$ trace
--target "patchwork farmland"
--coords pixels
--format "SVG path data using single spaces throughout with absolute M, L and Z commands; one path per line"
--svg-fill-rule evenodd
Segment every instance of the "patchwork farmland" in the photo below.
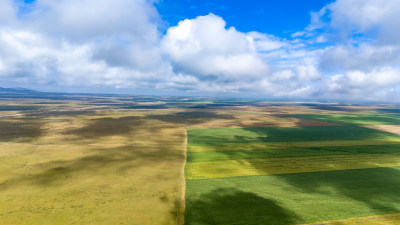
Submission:
M 336 114 L 312 114 L 292 115 L 298 118 L 314 119 L 337 124 L 333 126 L 254 127 L 242 128 L 188 129 L 188 148 L 186 170 L 186 209 L 185 220 L 187 224 L 321 224 L 400 224 L 400 175 L 400 135 L 361 126 L 366 125 L 399 124 L 398 114 Z

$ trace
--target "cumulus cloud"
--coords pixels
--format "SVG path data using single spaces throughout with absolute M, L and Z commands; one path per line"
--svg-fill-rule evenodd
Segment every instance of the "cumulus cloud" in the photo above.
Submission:
M 9 24 L 13 22 L 14 22 L 16 13 L 16 6 L 14 2 L 9 0 L 0 0 L 0 24 Z
M 169 57 L 177 72 L 198 76 L 204 79 L 215 79 L 234 80 L 258 77 L 266 75 L 268 69 L 266 64 L 258 57 L 253 38 L 246 34 L 238 31 L 232 27 L 225 29 L 226 23 L 222 18 L 212 14 L 205 16 L 200 16 L 194 19 L 181 21 L 177 26 L 169 28 L 165 36 L 162 41 L 162 47 L 164 51 Z
M 152 2 L 144 0 L 122 0 L 110 1 L 106 0 L 92 1 L 63 0 L 59 1 L 37 0 L 31 5 L 9 0 L 1 0 L 2 5 L 1 10 L 6 12 L 0 19 L 13 22 L 0 24 L 0 75 L 3 84 L 7 82 L 20 85 L 36 83 L 40 85 L 51 84 L 61 86 L 65 85 L 86 87 L 95 86 L 124 87 L 140 87 L 145 84 L 154 87 L 157 81 L 163 82 L 165 77 L 172 76 L 171 67 L 162 58 L 159 46 L 160 34 L 158 27 L 159 16 Z M 28 10 L 22 14 L 17 9 L 22 7 Z M 162 77 L 155 79 L 161 73 Z
M 127 36 L 133 38 L 153 41 L 158 37 L 157 22 L 160 18 L 156 10 L 151 1 L 145 0 L 99 0 L 95 1 L 91 0 L 61 0 L 57 1 L 47 0 L 36 0 L 33 6 L 33 10 L 24 16 L 24 20 L 29 20 L 31 24 L 37 30 L 53 35 L 59 35 L 63 37 L 87 40 L 89 38 L 97 38 L 118 36 L 123 37 Z
M 333 43 L 323 48 L 318 56 L 316 65 L 323 76 L 314 90 L 314 95 L 326 98 L 333 98 L 363 99 L 367 98 L 385 100 L 398 98 L 399 81 L 400 73 L 399 69 L 400 61 L 400 32 L 395 21 L 400 11 L 400 2 L 396 0 L 338 0 L 322 8 L 319 12 L 312 13 L 312 22 L 301 35 L 315 37 L 322 34 L 325 40 Z
M 321 69 L 325 72 L 335 72 L 343 70 L 360 70 L 366 72 L 382 67 L 400 65 L 400 45 L 394 45 L 376 46 L 369 43 L 362 43 L 357 47 L 349 45 L 338 45 L 327 48 L 321 56 L 320 61 L 320 65 Z
M 337 1 L 325 7 L 330 13 L 331 20 L 329 22 L 330 26 L 341 32 L 362 33 L 368 35 L 377 35 L 377 41 L 393 43 L 399 43 L 400 37 L 400 30 L 395 28 L 398 26 L 397 20 L 400 10 L 400 2 L 396 0 L 337 0 Z
M 357 71 L 347 71 L 346 73 L 333 75 L 326 78 L 318 85 L 318 89 L 315 89 L 313 94 L 316 94 L 326 99 L 332 99 L 365 100 L 372 100 L 377 101 L 381 100 L 390 101 L 397 101 L 398 99 L 400 88 L 400 69 L 388 67 L 384 67 L 367 72 Z

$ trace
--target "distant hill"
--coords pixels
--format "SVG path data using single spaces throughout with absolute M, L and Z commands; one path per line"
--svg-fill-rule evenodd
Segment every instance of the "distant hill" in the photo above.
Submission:
M 0 94 L 4 94 L 5 92 L 5 94 L 9 93 L 7 94 L 16 93 L 14 94 L 21 93 L 42 93 L 38 91 L 37 91 L 24 88 L 6 88 L 0 87 Z
M 52 92 L 44 92 L 23 88 L 6 88 L 0 87 L 0 98 L 30 98 L 45 99 L 49 99 L 70 100 L 80 100 L 86 96 L 86 97 L 90 95 L 91 94 L 74 94 L 70 93 Z

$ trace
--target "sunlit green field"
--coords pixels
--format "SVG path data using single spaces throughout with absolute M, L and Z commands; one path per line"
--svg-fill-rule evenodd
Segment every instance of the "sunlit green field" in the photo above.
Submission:
M 185 219 L 187 224 L 300 224 L 389 214 L 400 213 L 399 195 L 400 185 L 400 148 L 398 135 L 362 127 L 343 126 L 290 127 L 222 128 L 216 129 L 188 129 L 188 149 L 185 173 L 187 185 L 186 194 L 186 210 Z M 390 220 L 382 224 L 397 224 Z M 357 118 L 354 113 L 351 118 Z M 360 121 L 365 115 L 360 115 Z
M 269 224 L 273 225 L 310 223 L 320 221 L 393 213 L 398 213 L 400 209 L 400 180 L 396 178 L 400 177 L 400 167 L 390 167 L 369 169 L 332 171 L 261 176 L 230 177 L 210 179 L 195 179 L 187 180 L 186 200 L 187 204 L 185 217 L 187 224 Z

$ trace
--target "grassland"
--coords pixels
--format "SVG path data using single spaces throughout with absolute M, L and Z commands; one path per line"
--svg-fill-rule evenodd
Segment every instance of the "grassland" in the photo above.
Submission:
M 87 107 L 76 102 L 66 101 L 62 104 L 49 104 L 48 108 L 43 107 L 38 111 L 26 110 L 18 111 L 19 115 L 3 117 L 0 121 L 0 224 L 16 225 L 25 224 L 175 224 L 176 222 L 181 170 L 185 143 L 183 127 L 176 123 L 163 121 L 157 118 L 171 113 L 163 111 L 135 110 L 120 110 L 116 107 L 112 110 L 76 110 L 75 107 Z M 69 111 L 58 111 L 68 107 Z M 6 108 L 13 111 L 17 108 Z M 11 115 L 9 111 L 3 115 Z

